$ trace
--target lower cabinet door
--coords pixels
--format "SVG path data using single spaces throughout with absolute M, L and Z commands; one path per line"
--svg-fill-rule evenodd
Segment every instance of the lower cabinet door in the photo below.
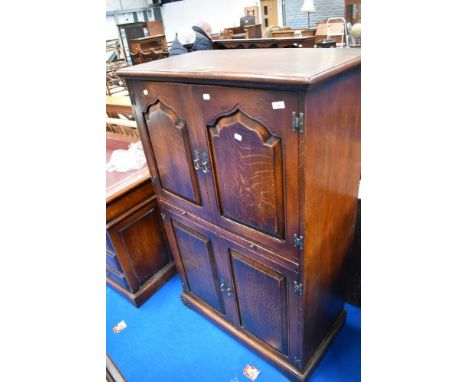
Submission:
M 220 313 L 225 315 L 225 308 L 223 298 L 221 291 L 222 287 L 221 283 L 222 277 L 220 274 L 219 263 L 216 253 L 216 234 L 195 224 L 189 220 L 181 218 L 177 215 L 163 208 L 162 210 L 164 217 L 166 230 L 171 249 L 175 259 L 178 271 L 184 282 L 184 290 L 206 303 Z
M 224 238 L 220 238 L 220 247 L 226 257 L 230 268 L 232 287 L 235 293 L 238 310 L 238 325 L 240 329 L 246 332 L 286 357 L 291 358 L 296 355 L 297 349 L 295 342 L 297 326 L 297 318 L 298 296 L 294 294 L 293 279 L 297 279 L 297 274 L 259 256 L 255 252 L 242 247 Z

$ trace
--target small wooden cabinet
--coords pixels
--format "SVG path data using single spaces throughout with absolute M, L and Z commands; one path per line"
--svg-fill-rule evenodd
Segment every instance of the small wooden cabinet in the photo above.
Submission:
M 353 234 L 360 172 L 360 51 L 348 49 L 264 49 L 252 50 L 200 51 L 120 71 L 128 85 L 168 241 L 183 283 L 183 301 L 209 318 L 274 363 L 291 378 L 303 381 L 307 378 L 344 322 L 343 302 L 338 286 L 339 275 Z
M 175 274 L 175 267 L 167 244 L 159 210 L 154 193 L 147 167 L 123 173 L 107 173 L 106 228 L 106 273 L 107 283 L 113 287 L 136 306 L 140 306 L 144 302 L 171 277 Z M 114 149 L 126 149 L 132 140 L 124 137 L 107 137 L 107 161 Z

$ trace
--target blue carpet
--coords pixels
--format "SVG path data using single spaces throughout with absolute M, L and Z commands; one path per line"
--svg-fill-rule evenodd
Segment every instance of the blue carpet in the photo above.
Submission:
M 179 296 L 182 290 L 179 277 L 175 276 L 142 306 L 138 310 L 110 287 L 106 287 L 107 306 L 106 339 L 107 351 L 128 382 L 249 382 L 241 372 L 247 364 L 251 364 L 261 371 L 256 381 L 261 382 L 288 382 L 287 378 L 267 362 L 229 335 L 191 309 L 184 306 Z M 308 382 L 335 381 L 344 381 L 349 382 L 360 381 L 360 309 L 349 305 L 344 305 L 348 314 L 346 323 Z M 126 322 L 128 328 L 117 334 L 113 334 L 112 327 L 122 319 Z

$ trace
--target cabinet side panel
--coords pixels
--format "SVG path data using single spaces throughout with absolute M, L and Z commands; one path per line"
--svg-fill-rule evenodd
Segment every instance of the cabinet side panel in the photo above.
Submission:
M 303 325 L 304 335 L 303 358 L 305 363 L 324 337 L 343 307 L 343 301 L 338 286 L 338 280 L 346 254 L 352 239 L 354 228 L 360 172 L 360 67 L 338 76 L 310 90 L 306 95 L 305 110 L 304 153 L 301 159 L 304 166 L 305 183 L 304 196 L 305 217 L 304 266 Z

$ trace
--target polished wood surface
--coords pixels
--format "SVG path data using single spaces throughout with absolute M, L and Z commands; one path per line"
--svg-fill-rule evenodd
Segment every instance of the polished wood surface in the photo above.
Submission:
M 154 195 L 151 181 L 147 167 L 145 165 L 142 169 L 125 172 L 106 172 L 106 273 L 108 284 L 116 289 L 136 306 L 141 305 L 175 273 L 175 267 L 166 240 L 156 199 Z M 109 160 L 113 150 L 120 149 L 127 149 L 131 140 L 124 137 L 117 138 L 107 136 L 106 160 Z
M 193 83 L 220 83 L 225 84 L 248 83 L 250 87 L 258 83 L 289 85 L 312 85 L 359 65 L 361 53 L 359 49 L 261 49 L 257 50 L 246 49 L 242 50 L 224 50 L 198 51 L 136 66 L 124 68 L 118 71 L 119 76 L 128 79 L 150 79 L 154 81 L 169 81 L 173 82 L 182 81 Z
M 345 257 L 350 246 L 354 231 L 360 175 L 360 67 L 342 74 L 310 91 L 306 98 L 305 107 L 305 124 L 315 126 L 305 131 L 302 158 L 304 165 L 304 225 L 305 239 L 304 276 L 304 308 L 305 322 L 315 323 L 304 327 L 304 359 L 308 356 L 318 344 L 322 335 L 342 308 L 342 301 L 336 288 Z
M 109 203 L 132 189 L 145 182 L 148 182 L 150 178 L 147 166 L 145 164 L 141 169 L 124 172 L 110 172 L 106 171 L 106 202 Z M 106 140 L 106 163 L 109 161 L 114 150 L 127 150 L 131 143 L 135 142 L 134 139 L 123 137 L 110 137 L 108 136 Z
M 292 379 L 305 382 L 344 322 L 343 300 L 338 291 L 339 276 L 353 231 L 360 170 L 360 51 L 348 49 L 264 49 L 196 52 L 125 70 L 120 73 L 127 80 L 140 132 L 170 248 L 183 283 L 183 301 L 206 316 L 250 346 L 276 365 Z

